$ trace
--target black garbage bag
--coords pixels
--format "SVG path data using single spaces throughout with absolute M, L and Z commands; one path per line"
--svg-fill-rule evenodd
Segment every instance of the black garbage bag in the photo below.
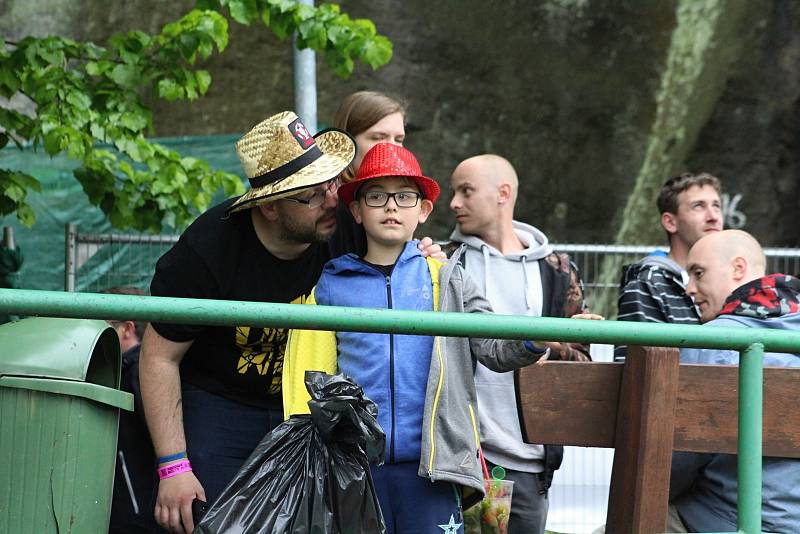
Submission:
M 363 390 L 346 376 L 307 371 L 304 380 L 312 399 L 309 403 L 311 415 L 293 416 L 265 436 L 233 480 L 207 512 L 195 531 L 202 534 L 243 533 L 289 533 L 372 534 L 386 531 L 370 472 L 369 463 L 382 464 L 386 437 L 377 422 L 377 406 L 363 394 Z

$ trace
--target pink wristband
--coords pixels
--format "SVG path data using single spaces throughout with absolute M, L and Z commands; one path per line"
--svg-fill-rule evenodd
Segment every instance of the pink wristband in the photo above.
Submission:
M 183 460 L 166 466 L 158 467 L 158 473 L 160 480 L 172 477 L 182 473 L 192 471 L 191 465 L 188 459 Z

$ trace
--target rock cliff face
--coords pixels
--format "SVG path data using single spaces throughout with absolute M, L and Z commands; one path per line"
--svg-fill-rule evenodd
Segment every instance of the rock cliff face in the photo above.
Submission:
M 505 156 L 516 166 L 522 182 L 517 217 L 540 227 L 558 242 L 610 242 L 618 232 L 626 202 L 642 166 L 656 114 L 658 94 L 677 17 L 677 2 L 558 0 L 510 0 L 500 3 L 471 0 L 421 1 L 351 0 L 342 2 L 342 10 L 354 17 L 370 18 L 394 43 L 394 58 L 388 66 L 374 73 L 364 66 L 348 81 L 335 78 L 321 60 L 318 69 L 320 124 L 330 123 L 339 100 L 351 91 L 368 88 L 389 91 L 410 101 L 408 147 L 416 153 L 425 171 L 446 186 L 451 171 L 461 159 L 487 151 Z M 789 0 L 761 0 L 751 3 L 745 23 L 713 46 L 733 47 L 733 40 L 743 40 L 719 70 L 720 96 L 709 103 L 709 114 L 683 161 L 674 162 L 677 169 L 710 171 L 724 180 L 729 225 L 744 227 L 767 245 L 800 246 L 798 167 L 800 120 L 800 4 Z M 291 49 L 261 26 L 243 27 L 232 23 L 229 49 L 208 64 L 214 78 L 208 97 L 196 103 L 156 103 L 156 133 L 161 136 L 242 132 L 264 116 L 292 106 Z M 113 31 L 138 28 L 153 32 L 194 4 L 189 1 L 136 0 L 112 5 L 86 0 L 80 2 L 7 0 L 2 26 L 5 35 L 50 31 L 100 41 Z M 444 194 L 424 232 L 446 238 L 452 223 Z M 726 1 L 706 0 L 724 10 Z M 655 214 L 642 228 L 657 224 Z

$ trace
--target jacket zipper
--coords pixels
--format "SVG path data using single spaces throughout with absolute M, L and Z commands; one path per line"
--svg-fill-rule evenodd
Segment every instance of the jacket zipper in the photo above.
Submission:
M 474 409 L 472 403 L 468 403 L 469 412 L 473 429 L 473 433 L 475 438 L 476 450 L 480 450 L 480 442 L 478 426 Z
M 390 334 L 389 340 L 390 388 L 391 418 L 392 426 L 391 430 L 389 463 L 395 463 L 395 444 L 396 436 L 395 432 L 396 424 L 395 396 L 394 377 L 394 335 Z M 388 305 L 388 309 L 392 309 L 392 300 L 390 276 L 386 276 L 385 279 Z
M 445 364 L 441 346 L 441 336 L 434 336 L 434 351 L 439 363 L 439 375 L 435 394 L 431 411 L 430 432 L 430 449 L 428 469 L 428 476 L 431 481 L 434 481 L 433 470 L 435 455 L 435 428 L 436 414 L 438 409 L 438 405 L 444 380 L 444 370 Z M 439 275 L 440 291 L 441 293 L 441 280 L 440 273 L 436 273 Z M 445 311 L 444 306 L 440 306 L 439 312 Z M 434 302 L 434 310 L 437 310 L 436 302 Z M 432 284 L 436 283 L 432 279 Z
M 438 404 L 443 384 L 444 370 L 444 360 L 441 352 L 440 337 L 436 336 L 434 339 L 435 346 L 435 350 L 439 363 L 439 376 L 435 395 L 431 412 L 430 435 L 430 456 L 428 468 L 428 475 L 431 480 L 433 480 L 433 469 L 435 453 L 435 427 L 436 413 L 438 408 Z

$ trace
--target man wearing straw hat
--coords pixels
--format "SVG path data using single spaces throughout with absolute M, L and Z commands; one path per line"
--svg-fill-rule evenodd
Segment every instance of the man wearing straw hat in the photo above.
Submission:
M 333 129 L 311 136 L 294 112 L 283 112 L 261 122 L 236 143 L 236 149 L 252 188 L 241 197 L 227 200 L 202 214 L 183 234 L 177 244 L 158 261 L 151 287 L 152 295 L 286 303 L 304 303 L 330 256 L 327 240 L 335 234 L 338 176 L 353 160 L 357 146 L 347 133 Z M 211 503 L 232 478 L 263 436 L 282 420 L 281 377 L 287 332 L 286 328 L 216 327 L 166 324 L 154 322 L 144 334 L 140 374 L 146 414 L 159 464 L 159 483 L 155 514 L 158 523 L 173 532 L 191 532 L 194 526 L 191 510 L 194 498 Z

